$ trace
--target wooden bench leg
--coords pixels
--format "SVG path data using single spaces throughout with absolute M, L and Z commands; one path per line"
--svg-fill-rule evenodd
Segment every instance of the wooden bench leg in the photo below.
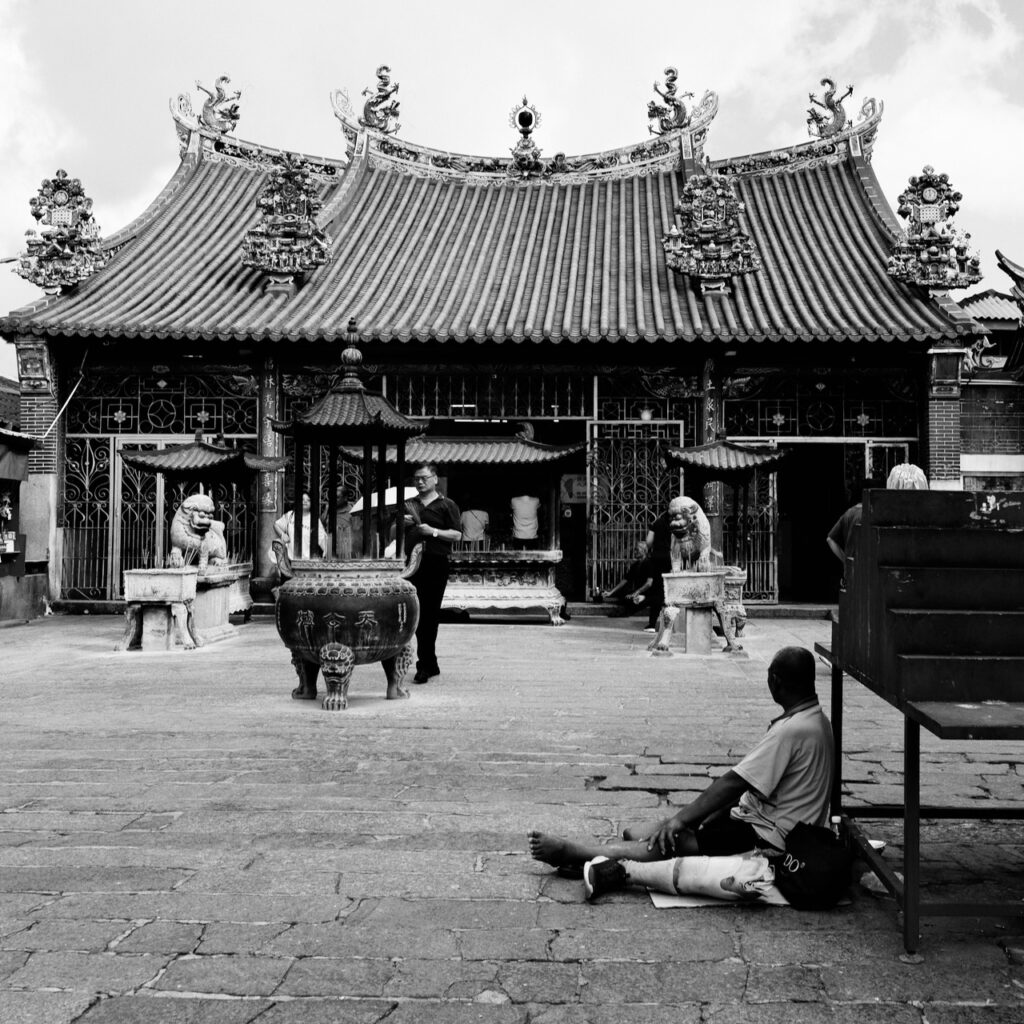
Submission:
M 833 662 L 831 670 L 831 699 L 830 716 L 834 741 L 834 759 L 830 814 L 834 816 L 842 814 L 842 763 L 843 741 L 843 670 Z
M 918 962 L 920 958 L 916 955 L 920 944 L 920 725 L 904 715 L 904 867 L 903 922 L 904 942 L 907 958 L 910 962 Z

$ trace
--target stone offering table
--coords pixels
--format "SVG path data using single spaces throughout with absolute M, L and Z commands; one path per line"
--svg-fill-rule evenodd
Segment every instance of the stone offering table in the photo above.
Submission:
M 194 630 L 204 644 L 234 635 L 238 629 L 229 621 L 232 614 L 248 615 L 253 604 L 249 590 L 252 562 L 243 562 L 226 565 L 209 566 L 198 574 L 194 610 Z
M 735 641 L 734 624 L 738 617 L 726 613 L 726 579 L 737 570 L 731 567 L 721 567 L 702 572 L 685 570 L 677 572 L 664 573 L 665 603 L 659 623 L 659 631 L 649 647 L 655 654 L 672 654 L 673 635 L 676 639 L 674 644 L 682 653 L 708 655 L 714 648 L 713 613 L 718 616 L 726 642 L 725 650 L 731 654 L 742 649 Z
M 237 630 L 230 622 L 231 614 L 248 614 L 253 602 L 248 592 L 251 562 L 209 566 L 200 572 L 195 567 L 127 570 L 124 574 L 126 628 L 117 650 L 187 650 L 234 635 Z
M 145 569 L 126 570 L 124 574 L 125 614 L 126 619 L 125 632 L 115 650 L 191 650 L 204 643 L 195 630 L 194 609 L 197 592 L 198 569 L 192 567 L 185 568 Z
M 565 622 L 560 613 L 566 601 L 554 582 L 555 566 L 563 559 L 561 550 L 492 550 L 488 551 L 454 551 L 450 557 L 450 575 L 442 605 L 443 609 L 465 611 L 491 611 L 543 609 L 549 617 L 552 625 L 561 625 Z

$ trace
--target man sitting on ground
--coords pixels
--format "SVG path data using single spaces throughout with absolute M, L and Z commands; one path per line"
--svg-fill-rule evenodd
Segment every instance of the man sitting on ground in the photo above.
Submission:
M 629 567 L 625 576 L 615 587 L 602 593 L 602 599 L 608 601 L 615 600 L 618 605 L 609 613 L 610 617 L 621 617 L 630 615 L 637 611 L 647 611 L 648 593 L 653 584 L 653 570 L 648 554 L 648 547 L 645 541 L 638 541 L 634 549 L 634 561 Z
M 693 801 L 668 818 L 643 827 L 625 830 L 623 840 L 604 845 L 594 840 L 570 840 L 533 831 L 529 832 L 529 847 L 533 857 L 561 869 L 585 868 L 587 898 L 633 883 L 652 885 L 650 880 L 630 877 L 630 861 L 639 864 L 691 856 L 718 857 L 746 853 L 755 849 L 782 854 L 788 832 L 799 822 L 822 826 L 827 823 L 833 772 L 833 741 L 831 727 L 818 702 L 815 687 L 815 662 L 810 650 L 788 646 L 777 652 L 768 670 L 768 690 L 784 713 L 772 720 L 765 736 L 738 764 L 718 778 Z

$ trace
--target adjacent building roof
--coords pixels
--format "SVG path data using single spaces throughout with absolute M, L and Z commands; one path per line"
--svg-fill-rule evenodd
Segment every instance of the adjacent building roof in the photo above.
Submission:
M 959 305 L 974 318 L 978 320 L 1007 321 L 1015 324 L 1021 321 L 1021 312 L 1013 298 L 994 289 L 988 289 L 959 300 Z
M 699 170 L 709 119 L 636 146 L 568 159 L 560 155 L 536 174 L 513 175 L 509 162 L 443 153 L 365 130 L 341 112 L 347 156 L 337 160 L 304 158 L 323 200 L 319 223 L 333 241 L 333 258 L 308 276 L 293 295 L 265 289 L 264 274 L 241 264 L 242 240 L 258 220 L 257 199 L 280 152 L 221 136 L 199 122 L 181 102 L 173 110 L 184 153 L 179 171 L 143 216 L 106 242 L 112 257 L 106 267 L 65 295 L 37 303 L 0 320 L 0 332 L 92 337 L 340 342 L 351 317 L 357 319 L 362 336 L 385 343 L 498 343 L 687 342 L 935 341 L 979 330 L 975 321 L 948 297 L 938 298 L 888 277 L 885 263 L 901 228 L 885 201 L 868 159 L 881 114 L 880 105 L 867 110 L 861 123 L 831 139 L 709 164 L 730 179 L 746 208 L 742 226 L 764 261 L 761 271 L 732 279 L 727 297 L 704 295 L 694 281 L 667 270 L 662 243 L 686 177 Z

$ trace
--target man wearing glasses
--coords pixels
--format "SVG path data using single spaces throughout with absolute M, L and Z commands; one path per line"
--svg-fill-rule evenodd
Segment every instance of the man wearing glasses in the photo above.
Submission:
M 441 606 L 449 574 L 449 555 L 453 542 L 462 539 L 460 511 L 455 503 L 438 492 L 436 467 L 429 463 L 416 467 L 413 479 L 418 494 L 405 504 L 406 549 L 411 552 L 415 544 L 423 545 L 419 566 L 410 579 L 418 594 L 420 613 L 416 635 L 418 654 L 414 683 L 421 684 L 440 674 L 436 653 L 436 642 Z

